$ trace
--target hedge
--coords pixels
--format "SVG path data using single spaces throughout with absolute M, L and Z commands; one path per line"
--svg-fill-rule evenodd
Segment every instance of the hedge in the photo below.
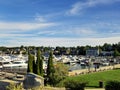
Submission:
M 105 90 L 120 90 L 120 81 L 107 81 L 105 86 Z

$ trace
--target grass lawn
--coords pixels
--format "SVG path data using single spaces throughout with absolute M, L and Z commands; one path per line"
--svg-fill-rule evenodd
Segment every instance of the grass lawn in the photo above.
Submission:
M 99 87 L 99 81 L 103 81 L 103 83 L 104 83 L 109 80 L 116 80 L 120 81 L 120 69 L 117 69 L 115 70 L 106 71 L 102 72 L 98 72 L 89 74 L 76 76 L 71 76 L 67 78 L 66 79 L 66 80 L 71 79 L 82 81 L 88 81 L 87 87 L 93 87 L 93 88 L 97 87 L 95 88 Z

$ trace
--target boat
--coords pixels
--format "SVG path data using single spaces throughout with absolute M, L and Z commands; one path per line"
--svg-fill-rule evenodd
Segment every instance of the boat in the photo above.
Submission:
M 19 68 L 17 67 L 22 68 L 23 68 L 27 69 L 28 63 L 27 65 L 27 61 L 23 60 L 15 60 L 17 61 L 13 61 L 12 64 L 12 68 Z
M 10 69 L 17 68 L 23 68 L 27 69 L 27 64 L 25 60 L 18 60 L 14 61 L 0 61 L 0 67 L 5 69 L 8 68 L 12 68 Z
M 85 62 L 81 62 L 80 65 L 82 66 L 86 66 L 86 63 Z

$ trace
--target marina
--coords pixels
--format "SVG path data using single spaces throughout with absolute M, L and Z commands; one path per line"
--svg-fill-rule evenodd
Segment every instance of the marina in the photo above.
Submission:
M 60 62 L 65 64 L 68 68 L 69 66 L 69 72 L 76 70 L 88 69 L 90 68 L 94 69 L 98 69 L 102 67 L 109 66 L 113 66 L 117 64 L 120 64 L 120 62 L 119 58 L 107 57 L 93 57 L 95 56 L 90 57 L 86 56 L 66 55 L 56 55 L 56 56 L 54 55 L 53 59 L 54 63 Z M 19 54 L 21 55 L 1 55 L 0 58 L 0 69 L 6 71 L 11 72 L 15 72 L 22 73 L 20 72 L 24 73 L 22 72 L 26 73 L 27 71 L 27 66 L 28 58 L 27 54 L 26 56 Z M 43 67 L 44 71 L 45 70 L 47 69 L 48 57 L 44 56 Z

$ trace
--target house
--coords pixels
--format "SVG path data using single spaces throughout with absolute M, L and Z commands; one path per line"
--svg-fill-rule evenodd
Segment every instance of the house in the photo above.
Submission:
M 99 49 L 95 49 L 94 48 L 86 50 L 86 56 L 99 56 Z

